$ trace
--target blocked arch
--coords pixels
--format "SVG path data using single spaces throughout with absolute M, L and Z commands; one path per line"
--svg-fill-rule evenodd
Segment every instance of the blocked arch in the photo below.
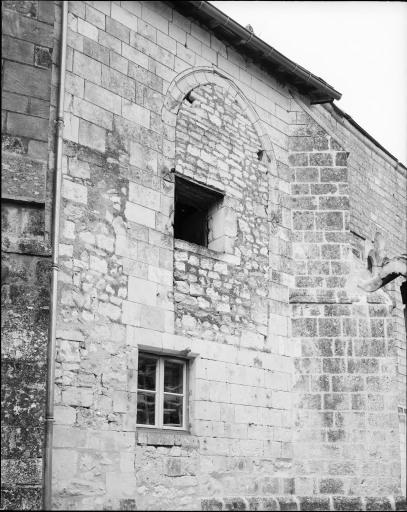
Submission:
M 214 68 L 208 67 L 193 67 L 182 72 L 173 79 L 168 88 L 164 102 L 162 112 L 162 119 L 163 123 L 175 128 L 177 119 L 177 115 L 183 101 L 189 92 L 200 86 L 210 84 L 215 84 L 220 86 L 236 100 L 244 113 L 252 123 L 261 142 L 261 149 L 264 151 L 268 158 L 269 165 L 276 170 L 276 162 L 273 147 L 264 125 L 257 113 L 249 101 L 243 93 L 231 79 Z

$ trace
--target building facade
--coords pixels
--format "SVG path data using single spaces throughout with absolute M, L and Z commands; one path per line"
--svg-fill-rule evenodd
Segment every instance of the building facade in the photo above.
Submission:
M 341 96 L 332 87 L 278 53 L 206 2 L 86 1 L 63 2 L 3 2 L 2 161 L 2 509 L 40 509 L 48 492 L 53 509 L 71 510 L 201 509 L 208 510 L 405 510 L 405 411 L 406 287 L 403 272 L 373 289 L 369 285 L 389 261 L 406 253 L 407 169 L 333 103 Z M 57 325 L 54 340 L 49 325 L 53 314 Z M 63 93 L 63 112 L 58 112 L 58 97 Z M 57 212 L 57 229 L 52 229 L 52 212 Z M 61 172 L 62 190 L 54 183 Z

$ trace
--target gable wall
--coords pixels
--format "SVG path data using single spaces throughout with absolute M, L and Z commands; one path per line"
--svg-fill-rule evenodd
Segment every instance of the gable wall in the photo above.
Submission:
M 49 239 L 52 174 L 53 123 L 52 64 L 58 42 L 54 32 L 54 3 L 40 1 L 10 2 L 2 2 L 2 160 L 1 164 L 2 204 L 2 445 L 2 508 L 37 508 L 41 506 L 42 468 L 42 454 L 44 439 L 44 422 L 46 367 L 46 354 L 49 308 Z
M 305 114 L 310 106 L 299 106 L 287 88 L 216 39 L 208 30 L 159 2 L 98 2 L 69 2 L 59 286 L 53 472 L 53 495 L 55 509 L 170 508 L 177 502 L 181 508 L 258 507 L 281 507 L 376 507 L 383 495 L 399 494 L 400 472 L 398 461 L 391 470 L 392 452 L 386 453 L 386 474 L 375 474 L 370 455 L 361 450 L 353 467 L 334 465 L 338 450 L 346 457 L 346 440 L 354 431 L 348 422 L 345 431 L 337 422 L 354 416 L 353 399 L 365 419 L 371 405 L 350 389 L 340 396 L 334 386 L 346 381 L 349 365 L 345 324 L 357 325 L 368 309 L 353 311 L 350 323 L 346 308 L 337 308 L 345 296 L 350 270 L 345 261 L 351 253 L 349 219 L 352 226 L 352 195 L 346 184 L 352 172 L 328 173 L 330 180 L 321 179 L 325 162 L 315 162 L 315 181 L 297 180 L 298 154 L 321 153 L 344 155 L 347 145 L 329 146 L 331 119 L 320 106 L 321 122 L 313 125 Z M 185 146 L 202 128 L 209 132 L 214 126 L 193 115 L 188 126 L 183 94 L 197 88 L 197 96 L 208 111 L 222 117 L 221 96 L 235 98 L 240 89 L 241 140 L 248 134 L 266 150 L 264 162 L 255 161 L 255 151 L 250 150 L 249 177 L 240 180 L 238 165 L 228 195 L 246 194 L 245 179 L 257 180 L 263 192 L 254 205 L 230 201 L 238 214 L 236 242 L 228 255 L 173 241 L 171 217 L 174 193 L 173 167 L 203 183 L 206 171 L 217 181 L 216 169 L 223 161 L 205 161 L 205 148 Z M 190 375 L 190 433 L 186 435 L 142 429 L 136 426 L 137 359 L 139 346 L 160 352 L 191 350 Z M 298 198 L 300 185 L 318 186 L 322 183 L 337 188 L 338 205 L 329 204 L 329 192 Z M 384 354 L 365 375 L 367 366 L 359 366 L 356 372 L 361 379 L 379 376 L 384 381 L 388 344 L 386 330 Z M 243 259 L 251 262 L 247 290 L 241 289 L 232 300 L 225 291 L 236 288 Z M 400 441 L 394 430 L 394 412 L 385 429 L 387 447 Z M 309 428 L 297 418 L 310 419 L 315 410 L 329 422 Z M 316 291 L 333 288 L 334 308 Z M 317 131 L 311 147 L 300 132 L 303 128 Z M 192 278 L 198 274 L 205 290 L 201 298 Z M 225 121 L 223 133 L 234 133 L 235 121 Z M 300 287 L 304 293 L 301 304 L 291 304 Z M 318 450 L 313 451 L 312 435 L 322 436 Z M 248 295 L 252 304 L 246 308 L 237 301 Z M 373 471 L 368 485 L 361 485 L 367 471 Z M 373 480 L 384 477 L 381 487 L 374 491 Z M 340 227 L 331 211 L 342 211 Z M 367 493 L 377 496 L 368 502 L 359 497 Z M 238 151 L 230 163 L 230 172 L 240 157 Z M 201 311 L 208 306 L 210 314 L 203 321 Z M 307 320 L 305 333 L 300 330 L 303 315 Z M 387 323 L 387 318 L 372 320 L 372 324 Z M 201 166 L 202 173 L 194 173 L 194 165 Z M 199 149 L 201 160 L 191 158 Z M 218 274 L 222 293 L 217 295 Z M 307 382 L 308 389 L 298 387 L 300 382 Z M 232 266 L 235 281 L 229 279 Z

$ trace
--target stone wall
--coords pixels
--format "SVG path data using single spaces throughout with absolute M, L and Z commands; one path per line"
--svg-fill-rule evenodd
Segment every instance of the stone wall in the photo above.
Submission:
M 267 213 L 269 192 L 268 167 L 261 154 L 262 144 L 252 124 L 231 94 L 216 86 L 207 85 L 193 89 L 190 102 L 185 99 L 177 116 L 176 137 L 176 172 L 204 185 L 214 186 L 225 194 L 221 207 L 228 210 L 228 220 L 222 220 L 219 230 L 226 229 L 230 237 L 228 246 L 221 252 L 208 250 L 208 258 L 197 255 L 195 246 L 184 252 L 176 251 L 175 288 L 176 333 L 235 344 L 253 344 L 260 350 L 267 349 L 268 298 L 268 255 L 269 235 Z M 226 256 L 226 261 L 213 261 L 217 254 Z
M 172 114 L 174 91 L 190 92 L 189 77 L 175 86 L 169 82 L 192 65 L 207 66 L 227 54 L 223 44 L 161 3 L 125 3 L 71 3 L 69 16 L 63 204 L 60 259 L 56 417 L 54 444 L 54 503 L 57 508 L 116 507 L 126 506 L 170 508 L 175 501 L 185 508 L 200 508 L 200 497 L 236 492 L 244 486 L 250 493 L 293 492 L 288 470 L 291 458 L 289 397 L 292 368 L 288 338 L 287 269 L 279 262 L 279 246 L 270 244 L 265 207 L 274 204 L 269 192 L 279 190 L 278 172 L 285 173 L 284 161 L 278 167 L 265 159 L 271 147 L 251 124 L 257 120 L 243 111 L 250 107 L 233 101 L 237 93 L 230 81 L 215 74 L 195 76 L 211 84 L 195 92 L 203 95 L 202 106 L 221 108 L 220 94 L 226 94 L 229 112 L 240 120 L 248 165 L 244 175 L 237 164 L 240 149 L 229 122 L 218 117 L 231 138 L 236 153 L 229 163 L 236 175 L 225 190 L 231 204 L 241 214 L 236 255 L 188 247 L 189 259 L 206 259 L 215 272 L 223 272 L 225 286 L 222 296 L 233 287 L 224 273 L 234 265 L 243 307 L 236 300 L 232 307 L 213 297 L 216 313 L 228 317 L 229 332 L 215 328 L 215 321 L 203 329 L 188 332 L 181 320 L 192 313 L 180 299 L 179 275 L 172 272 L 186 250 L 174 245 L 171 220 L 174 186 L 170 171 L 174 167 L 187 174 L 187 168 L 180 165 L 182 124 L 186 114 Z M 190 435 L 166 435 L 136 428 L 137 347 L 169 353 L 190 349 Z M 258 78 L 244 75 L 249 95 L 271 111 L 263 116 L 285 130 L 287 116 L 280 104 L 288 105 L 283 92 L 272 80 L 272 88 L 260 80 L 266 75 L 252 67 Z M 249 299 L 257 297 L 254 307 L 244 296 L 244 272 L 236 267 L 240 258 L 249 261 L 254 245 L 257 252 L 251 260 Z M 271 278 L 277 283 L 267 307 L 269 262 L 273 254 L 279 264 Z M 288 217 L 275 207 L 283 234 L 275 234 L 275 242 L 287 243 Z M 246 195 L 244 210 L 239 203 L 248 180 L 254 196 Z M 273 127 L 275 140 L 284 147 L 284 135 Z M 269 317 L 279 321 L 278 330 L 269 329 Z M 191 47 L 198 36 L 202 40 L 194 52 Z M 245 319 L 244 331 L 238 323 L 240 316 Z M 223 179 L 224 175 L 213 174 L 212 181 Z M 210 184 L 207 174 L 202 172 L 201 179 Z M 216 126 L 211 139 L 220 134 Z M 263 357 L 256 356 L 261 344 Z M 257 153 L 264 150 L 264 162 Z
M 3 34 L 2 53 L 2 328 L 2 509 L 37 509 L 41 507 L 42 465 L 46 368 L 46 353 L 49 301 L 49 260 L 50 250 L 48 241 L 50 196 L 49 192 L 52 184 L 47 177 L 49 152 L 52 148 L 51 99 L 51 72 L 54 43 L 54 3 L 40 1 L 8 2 L 2 2 Z
M 390 258 L 401 254 L 406 251 L 407 243 L 407 230 L 406 219 L 403 209 L 399 207 L 406 204 L 407 198 L 407 171 L 405 167 L 387 155 L 367 139 L 358 134 L 353 126 L 337 114 L 332 108 L 316 108 L 315 116 L 328 128 L 334 129 L 337 137 L 349 153 L 349 190 L 351 211 L 350 224 L 350 229 L 353 234 L 352 244 L 355 249 L 357 245 L 356 236 L 366 248 L 360 256 L 366 264 L 367 256 L 372 247 L 376 233 L 381 233 L 384 237 L 386 255 Z M 393 313 L 395 322 L 394 335 L 398 349 L 398 402 L 401 407 L 406 408 L 406 326 L 404 320 L 400 289 L 402 278 L 399 278 L 385 288 L 396 305 Z M 380 210 L 376 207 L 380 204 Z
M 334 138 L 325 133 L 308 115 L 297 111 L 297 124 L 292 126 L 290 161 L 293 167 L 293 180 L 292 189 L 295 285 L 290 294 L 290 301 L 293 305 L 293 335 L 301 339 L 302 357 L 297 360 L 297 398 L 295 455 L 297 462 L 296 491 L 305 494 L 397 495 L 401 492 L 400 480 L 393 478 L 400 473 L 396 383 L 396 346 L 394 338 L 391 300 L 385 293 L 367 294 L 357 288 L 357 281 L 354 272 L 358 263 L 353 261 L 349 224 L 349 198 L 347 154 Z
M 395 373 L 394 323 L 385 291 L 371 298 L 358 296 L 353 266 L 361 273 L 363 264 L 353 260 L 350 230 L 353 204 L 350 200 L 348 147 L 324 125 L 305 114 L 313 109 L 265 71 L 214 37 L 210 30 L 182 16 L 164 2 L 69 2 L 58 310 L 54 440 L 53 445 L 53 503 L 55 509 L 174 509 L 211 509 L 281 508 L 301 510 L 400 508 L 402 501 L 384 497 L 400 493 Z M 138 350 L 188 357 L 188 432 L 163 431 L 136 426 Z M 174 173 L 224 192 L 224 227 L 222 245 L 203 247 L 173 238 Z M 12 228 L 34 224 L 17 207 L 9 208 Z M 35 210 L 47 229 L 47 210 L 40 204 Z M 34 260 L 27 275 L 34 284 Z M 223 223 L 210 221 L 215 232 Z
M 307 106 L 303 99 L 296 98 L 297 110 L 307 112 L 311 118 L 337 139 L 348 153 L 350 220 L 350 241 L 353 258 L 353 266 L 363 269 L 367 267 L 367 259 L 374 246 L 374 241 L 377 234 L 382 235 L 384 242 L 384 253 L 390 258 L 405 253 L 407 245 L 407 232 L 404 206 L 407 200 L 407 172 L 405 167 L 386 154 L 371 141 L 359 133 L 354 126 L 330 106 Z M 403 278 L 398 278 L 385 287 L 387 299 L 391 298 L 392 335 L 396 359 L 397 400 L 399 412 L 400 447 L 402 470 L 401 487 L 405 488 L 406 475 L 405 440 L 406 408 L 406 353 L 407 327 L 403 313 L 403 306 L 400 288 Z M 376 208 L 380 204 L 380 209 Z
M 63 202 L 59 296 L 56 422 L 54 444 L 54 504 L 56 508 L 170 508 L 177 502 L 181 508 L 206 508 L 205 499 L 232 496 L 319 495 L 320 505 L 348 494 L 398 494 L 399 466 L 389 467 L 395 457 L 394 412 L 389 409 L 387 426 L 375 434 L 388 452 L 374 454 L 370 446 L 359 448 L 364 434 L 374 432 L 375 407 L 393 394 L 381 388 L 392 370 L 391 335 L 379 329 L 388 322 L 388 312 L 376 304 L 359 306 L 349 297 L 350 261 L 348 180 L 346 150 L 297 108 L 287 89 L 211 35 L 164 4 L 152 2 L 72 2 L 69 17 Z M 136 425 L 137 354 L 140 349 L 170 354 L 189 353 L 189 434 L 146 430 Z M 174 178 L 172 171 L 223 191 L 227 205 L 236 218 L 236 235 L 224 251 L 173 240 Z M 361 482 L 378 456 L 383 457 L 383 469 Z M 363 382 L 363 390 L 350 389 L 352 378 Z M 344 461 L 354 448 L 356 460 L 348 465 Z M 370 349 L 371 328 L 380 333 Z M 289 293 L 295 316 L 291 327 Z M 306 509 L 309 498 L 299 505 Z

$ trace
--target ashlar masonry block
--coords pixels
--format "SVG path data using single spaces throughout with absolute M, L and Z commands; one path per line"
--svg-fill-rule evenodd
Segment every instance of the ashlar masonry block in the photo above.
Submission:
M 160 193 L 154 190 L 135 183 L 129 182 L 129 200 L 132 202 L 153 210 L 160 211 Z
M 346 289 L 351 268 L 348 217 L 355 207 L 349 197 L 348 177 L 360 183 L 365 168 L 347 157 L 346 149 L 299 108 L 286 87 L 211 34 L 212 29 L 180 14 L 174 4 L 135 2 L 70 2 L 64 174 L 60 279 L 61 303 L 58 330 L 60 353 L 56 380 L 55 471 L 55 501 L 60 508 L 143 508 L 200 507 L 195 497 L 203 488 L 217 508 L 323 508 L 343 505 L 336 494 L 378 489 L 390 496 L 399 471 L 395 464 L 394 364 L 389 355 L 394 346 L 387 313 L 367 305 L 357 309 Z M 138 353 L 141 349 L 188 358 L 188 432 L 157 433 L 137 426 Z M 179 174 L 224 192 L 224 209 L 211 223 L 209 248 L 173 239 L 174 186 L 170 172 L 173 168 Z M 5 125 L 16 126 L 15 114 L 44 119 L 45 108 L 40 74 L 32 73 L 35 102 L 22 101 L 28 84 L 20 82 L 18 95 L 10 78 L 26 74 L 13 64 L 29 65 L 20 54 L 34 45 L 49 48 L 28 36 L 28 44 L 7 44 L 8 56 L 4 68 L 7 87 Z M 347 121 L 337 124 L 329 106 L 312 105 L 311 113 L 324 115 L 340 132 Z M 356 224 L 374 209 L 360 205 L 351 223 Z M 261 150 L 273 152 L 276 162 L 268 162 Z M 375 450 L 383 462 L 380 469 L 374 467 Z M 386 178 L 400 172 L 384 165 Z M 43 155 L 48 155 L 47 139 L 41 138 Z M 28 141 L 16 142 L 17 151 L 24 151 Z M 371 190 L 383 183 L 383 177 L 375 178 Z M 366 235 L 378 218 L 366 222 Z M 31 21 L 19 24 L 25 34 Z M 394 204 L 386 192 L 386 209 Z M 238 87 L 250 101 L 239 98 Z M 246 495 L 232 497 L 243 488 Z
M 84 204 L 88 203 L 87 202 L 87 195 L 88 191 L 86 186 L 80 184 L 69 180 L 64 178 L 62 189 L 62 193 L 63 197 L 72 201 Z
M 158 288 L 156 283 L 134 277 L 129 275 L 128 284 L 128 299 L 131 301 L 137 302 L 141 304 L 145 304 L 154 306 L 157 305 Z
M 154 210 L 152 210 L 143 206 L 127 201 L 126 203 L 125 214 L 128 220 L 153 228 L 155 228 L 155 214 Z

